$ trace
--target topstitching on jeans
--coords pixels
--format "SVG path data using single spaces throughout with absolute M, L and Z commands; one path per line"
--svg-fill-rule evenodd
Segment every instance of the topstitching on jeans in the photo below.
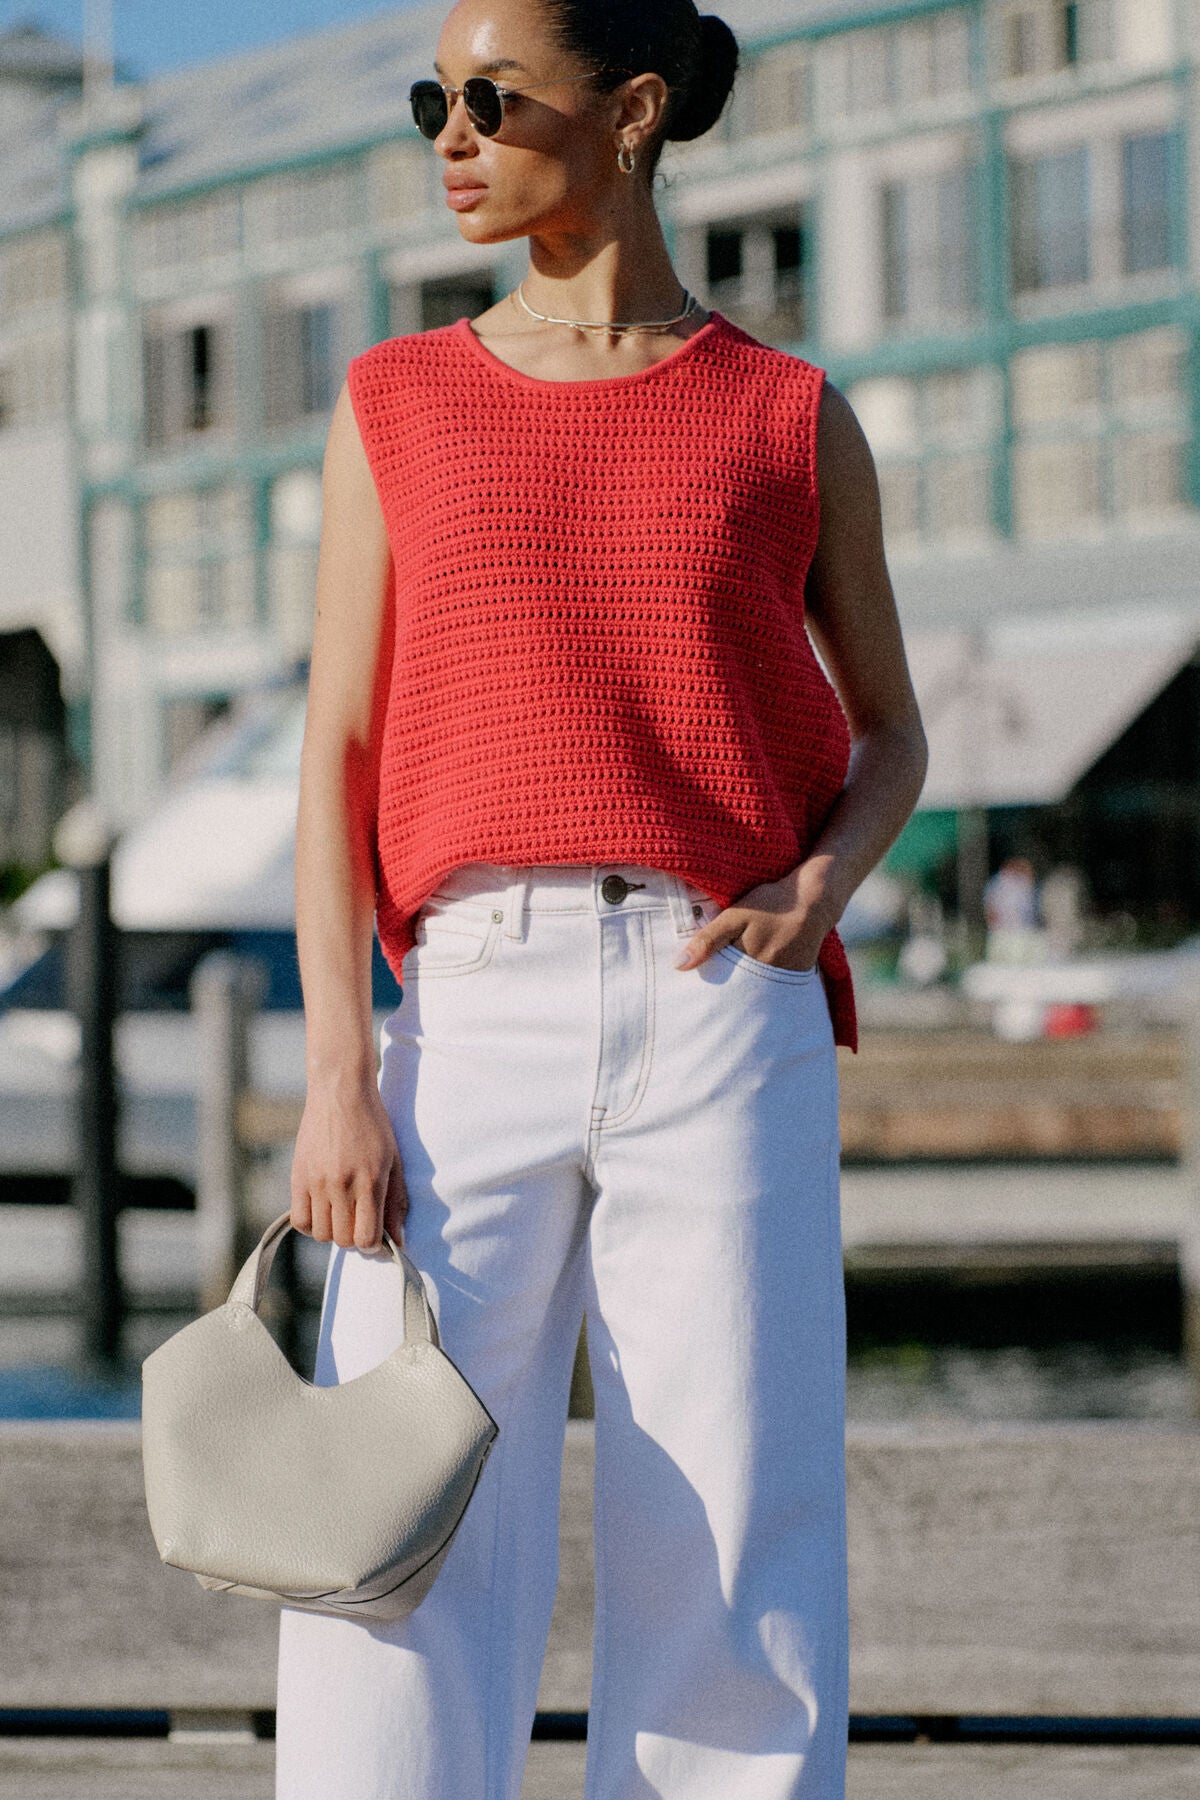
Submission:
M 647 1089 L 655 1044 L 655 996 L 652 942 L 654 912 L 640 913 L 637 931 L 637 943 L 640 954 L 640 979 L 642 1010 L 640 1032 L 640 1062 L 631 1097 L 619 1112 L 611 1112 L 605 1103 L 594 1099 L 591 1104 L 587 1148 L 584 1164 L 585 1173 L 594 1180 L 596 1155 L 600 1132 L 623 1123 L 636 1111 Z M 599 1007 L 598 1055 L 593 1080 L 593 1096 L 606 1068 L 607 1024 L 605 1009 L 605 974 L 602 953 L 599 960 L 600 1001 Z
M 810 968 L 798 970 L 768 963 L 753 956 L 736 944 L 730 943 L 720 947 L 719 953 L 739 966 L 744 966 L 748 972 L 766 979 L 788 984 L 802 984 L 817 978 L 818 970 L 815 964 Z
M 490 1460 L 494 1463 L 493 1504 L 491 1523 L 491 1559 L 487 1586 L 488 1608 L 487 1640 L 490 1654 L 483 1738 L 485 1800 L 493 1800 L 493 1790 L 502 1771 L 496 1768 L 492 1750 L 492 1728 L 496 1710 L 496 1688 L 503 1659 L 494 1654 L 499 1584 L 497 1578 L 500 1534 L 501 1492 L 508 1457 L 502 1456 Z

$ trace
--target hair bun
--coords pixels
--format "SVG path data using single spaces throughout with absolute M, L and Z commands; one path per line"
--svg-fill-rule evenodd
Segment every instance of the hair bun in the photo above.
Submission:
M 668 121 L 664 136 L 673 141 L 689 141 L 708 131 L 719 119 L 732 89 L 739 59 L 738 43 L 730 27 L 718 15 L 700 15 L 699 20 L 699 48 L 694 72 L 680 99 L 678 109 Z

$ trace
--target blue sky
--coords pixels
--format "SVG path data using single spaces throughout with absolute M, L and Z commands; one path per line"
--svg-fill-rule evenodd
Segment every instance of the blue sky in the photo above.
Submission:
M 237 51 L 277 42 L 300 33 L 397 9 L 374 0 L 202 0 L 185 6 L 170 0 L 112 0 L 116 54 L 133 76 L 150 75 L 221 57 Z M 83 32 L 83 0 L 0 0 L 0 30 L 30 19 L 81 43 Z M 397 0 L 398 9 L 405 10 L 405 0 Z

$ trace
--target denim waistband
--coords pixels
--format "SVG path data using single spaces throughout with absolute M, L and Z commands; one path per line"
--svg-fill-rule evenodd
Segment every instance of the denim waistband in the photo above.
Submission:
M 703 915 L 714 916 L 719 904 L 703 889 L 672 872 L 634 863 L 608 862 L 589 865 L 507 865 L 477 861 L 461 864 L 443 877 L 427 899 L 440 907 L 453 902 L 489 907 L 503 913 L 505 934 L 523 938 L 525 919 L 530 913 L 590 913 L 601 917 L 631 911 L 668 911 L 679 935 L 690 935 Z M 620 877 L 624 887 L 609 878 Z

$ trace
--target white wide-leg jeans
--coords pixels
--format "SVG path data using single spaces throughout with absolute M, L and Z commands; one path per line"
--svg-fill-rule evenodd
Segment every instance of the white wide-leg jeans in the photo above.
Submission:
M 383 1027 L 379 1088 L 395 1130 L 410 1200 L 404 1243 L 425 1277 L 445 1348 L 498 1421 L 499 1436 L 434 1589 L 410 1617 L 389 1626 L 280 1608 L 276 1800 L 518 1800 L 556 1587 L 560 1469 L 573 1354 L 585 1311 L 595 1400 L 595 1625 L 586 1800 L 844 1800 L 848 1713 L 848 1606 L 845 1521 L 845 1322 L 839 1194 L 838 1076 L 831 1020 L 820 973 L 773 968 L 730 945 L 686 972 L 672 966 L 697 924 L 721 910 L 702 890 L 669 873 L 633 864 L 513 866 L 471 862 L 454 869 L 422 909 L 416 944 L 405 959 L 402 999 Z M 331 1246 L 314 1379 L 320 1385 L 351 1379 L 383 1360 L 403 1338 L 400 1272 L 388 1254 Z

